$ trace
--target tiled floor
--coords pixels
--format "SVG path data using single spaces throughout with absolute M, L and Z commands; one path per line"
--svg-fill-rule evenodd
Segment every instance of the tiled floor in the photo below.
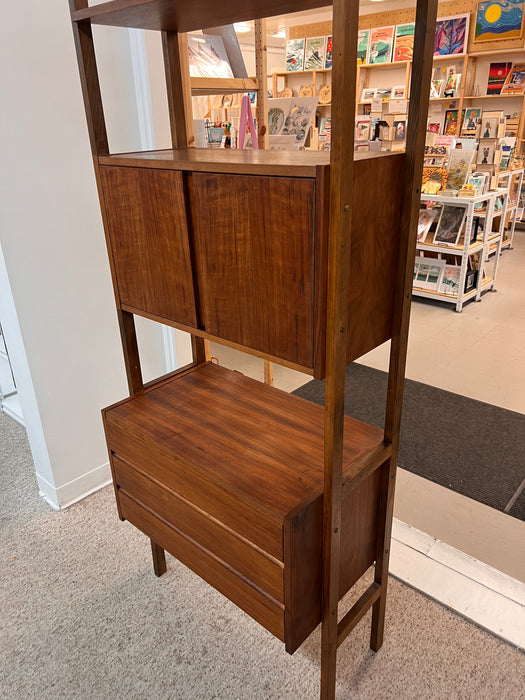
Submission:
M 440 600 L 440 592 L 435 588 L 436 563 L 426 549 L 435 551 L 444 541 L 454 555 L 441 564 L 439 575 L 443 580 L 442 601 L 465 614 L 463 606 L 464 588 L 473 582 L 490 592 L 488 602 L 470 605 L 468 617 L 515 643 L 517 639 L 496 626 L 497 610 L 503 611 L 509 599 L 515 598 L 509 619 L 525 616 L 523 597 L 525 577 L 525 523 L 459 495 L 400 469 L 396 496 L 395 519 L 403 525 L 402 536 L 392 550 L 392 562 L 397 575 Z M 525 413 L 525 231 L 516 231 L 513 251 L 504 251 L 500 260 L 496 292 L 486 292 L 479 303 L 473 301 L 466 304 L 461 313 L 456 313 L 452 305 L 417 299 L 413 301 L 406 374 L 409 378 L 517 412 Z M 216 345 L 211 349 L 222 364 L 259 379 L 263 378 L 263 361 Z M 274 365 L 274 385 L 290 392 L 310 379 L 307 375 Z M 388 343 L 363 356 L 359 361 L 377 369 L 388 370 Z M 507 589 L 491 588 L 486 576 L 487 565 L 507 576 Z M 437 546 L 420 548 L 421 533 Z M 525 463 L 525 445 L 516 445 L 516 450 L 522 450 Z M 457 566 L 449 564 L 451 560 L 464 562 Z M 480 562 L 477 570 L 470 565 L 473 561 Z M 505 435 L 497 435 L 494 440 L 505 440 Z M 487 616 L 487 606 L 492 608 L 492 614 Z M 513 595 L 517 584 L 520 595 Z M 455 586 L 458 596 L 451 595 Z

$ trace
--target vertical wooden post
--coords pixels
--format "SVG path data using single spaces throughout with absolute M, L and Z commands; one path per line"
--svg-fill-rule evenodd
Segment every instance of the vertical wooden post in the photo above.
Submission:
M 162 32 L 162 38 L 168 100 L 171 134 L 173 148 L 183 148 L 194 145 L 193 113 L 192 108 L 187 36 L 176 32 Z M 191 335 L 193 361 L 200 364 L 209 360 L 211 356 L 209 341 Z
M 415 35 L 407 134 L 404 198 L 402 205 L 400 248 L 402 252 L 399 263 L 394 306 L 394 312 L 385 421 L 385 441 L 392 443 L 392 457 L 383 467 L 380 503 L 381 520 L 378 524 L 378 537 L 375 576 L 375 582 L 381 586 L 381 596 L 373 607 L 371 639 L 371 648 L 377 650 L 382 646 L 383 637 L 391 531 L 395 485 L 408 336 L 413 271 L 416 247 L 416 234 L 420 203 L 420 191 L 432 69 L 432 58 L 438 0 L 417 0 Z
M 332 700 L 335 696 L 340 554 L 342 460 L 345 374 L 347 335 L 346 323 L 347 319 L 350 259 L 350 243 L 353 197 L 354 121 L 356 86 L 357 36 L 359 4 L 353 0 L 333 0 L 334 50 L 333 64 L 332 143 L 330 166 L 330 208 L 328 258 L 326 352 L 325 437 L 323 515 L 323 586 L 322 609 L 321 688 L 321 699 Z
M 102 198 L 99 173 L 98 155 L 109 155 L 109 147 L 101 94 L 91 25 L 89 21 L 77 22 L 72 25 L 87 122 L 96 179 L 100 198 L 102 203 Z M 118 308 L 117 312 L 129 390 L 131 395 L 142 390 L 143 385 L 135 326 L 133 315 Z M 71 11 L 82 9 L 88 6 L 87 0 L 69 0 Z M 107 236 L 107 224 L 103 216 Z M 112 269 L 113 280 L 115 280 L 114 270 Z

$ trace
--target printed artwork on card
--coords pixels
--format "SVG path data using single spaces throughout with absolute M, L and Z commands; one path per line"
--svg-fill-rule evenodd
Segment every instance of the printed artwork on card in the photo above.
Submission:
M 494 163 L 494 158 L 495 146 L 493 142 L 480 140 L 478 149 L 477 164 L 480 165 L 490 165 Z
M 379 87 L 380 88 L 376 88 L 376 92 L 375 96 L 376 98 L 380 98 L 383 102 L 389 100 L 391 96 L 392 89 L 391 87 L 387 87 L 383 88 Z
M 288 39 L 286 47 L 286 71 L 302 71 L 304 68 L 304 61 L 305 39 L 301 38 L 302 39 Z
M 317 97 L 310 98 L 277 98 L 268 100 L 268 125 L 270 149 L 288 142 L 290 150 L 299 150 L 304 144 L 307 134 L 314 119 L 318 101 Z M 272 137 L 289 137 L 286 141 L 280 138 L 277 140 Z
M 357 56 L 357 64 L 364 64 L 368 63 L 368 54 L 370 34 L 370 29 L 363 29 L 358 31 Z
M 404 100 L 406 96 L 406 86 L 404 85 L 399 85 L 397 86 L 393 86 L 391 89 L 391 99 L 396 100 Z
M 370 117 L 363 115 L 359 115 L 355 117 L 355 141 L 368 141 L 370 137 Z
M 431 84 L 430 98 L 440 98 L 445 81 L 442 79 L 432 79 Z
M 469 20 L 470 16 L 469 14 L 441 18 L 437 18 L 434 43 L 434 56 L 461 54 L 465 53 L 468 37 Z
M 495 63 L 490 63 L 487 87 L 487 95 L 500 95 L 506 79 L 511 70 L 512 64 L 511 62 L 497 62 Z
M 391 61 L 392 49 L 394 38 L 395 26 L 388 26 L 386 27 L 381 27 L 370 30 L 369 56 L 368 60 L 370 64 L 387 63 Z
M 376 96 L 376 88 L 364 88 L 362 93 L 361 100 L 363 102 L 371 102 Z
M 496 117 L 489 117 L 483 116 L 481 128 L 480 133 L 480 138 L 497 138 L 500 120 Z
M 324 69 L 325 59 L 326 37 L 322 36 L 317 37 L 310 37 L 306 38 L 305 45 L 304 68 L 306 70 L 320 70 Z
M 511 70 L 506 78 L 500 94 L 523 94 L 525 86 L 525 64 L 521 63 L 512 66 Z
M 448 174 L 446 190 L 458 191 L 465 184 L 470 168 L 474 154 L 474 149 L 451 149 L 447 168 Z
M 402 119 L 394 120 L 394 140 L 399 141 L 404 141 L 406 137 L 406 118 Z
M 392 62 L 405 61 L 411 61 L 413 54 L 415 23 L 410 23 L 398 25 L 397 24 L 395 36 Z
M 333 41 L 333 36 L 327 36 L 326 39 L 325 63 L 324 69 L 328 69 L 332 68 L 332 63 Z
M 421 192 L 424 194 L 436 194 L 445 189 L 447 180 L 448 173 L 446 169 L 437 167 L 423 167 L 422 182 Z
M 445 84 L 443 91 L 443 97 L 454 97 L 459 90 L 461 81 L 462 73 L 450 73 L 447 78 Z
M 438 291 L 445 294 L 456 296 L 458 295 L 460 287 L 460 283 L 461 267 L 453 265 L 445 265 Z
M 445 113 L 443 132 L 444 135 L 453 135 L 456 133 L 458 124 L 458 110 L 447 110 Z
M 418 222 L 417 241 L 421 243 L 424 243 L 432 223 L 436 217 L 438 210 L 436 209 L 432 209 L 430 210 L 425 208 L 420 210 Z
M 478 131 L 482 112 L 481 108 L 465 108 L 465 114 L 461 129 L 461 136 L 476 136 Z
M 215 35 L 198 35 L 188 34 L 188 53 L 190 73 L 190 77 L 229 78 L 234 77 L 227 55 L 222 37 Z
M 466 216 L 466 207 L 458 207 L 451 205 L 443 205 L 441 213 L 433 240 L 433 244 L 438 244 L 450 246 L 456 246 L 459 240 L 464 220 Z
M 524 12 L 524 0 L 483 0 L 477 4 L 476 22 L 474 36 L 474 42 L 516 39 L 520 39 L 522 35 Z
M 416 256 L 415 261 L 413 281 L 415 287 L 437 291 L 441 281 L 446 262 L 445 260 L 433 258 L 427 258 L 420 256 Z

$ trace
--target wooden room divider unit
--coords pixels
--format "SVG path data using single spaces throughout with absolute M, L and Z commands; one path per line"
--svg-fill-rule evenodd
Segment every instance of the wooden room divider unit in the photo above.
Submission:
M 185 32 L 326 5 L 321 0 L 223 0 L 116 0 L 89 7 L 86 0 L 70 0 L 71 14 L 131 397 L 102 411 L 120 519 L 128 519 L 151 539 L 155 574 L 166 572 L 166 549 L 283 641 L 291 654 L 322 621 L 321 698 L 335 697 L 337 648 L 360 619 L 372 608 L 371 647 L 376 651 L 382 645 L 394 490 L 419 202 L 437 1 L 418 0 L 406 153 L 353 154 L 358 2 L 334 0 L 333 125 L 332 152 L 231 151 L 187 148 L 191 125 L 191 94 Z M 109 152 L 92 35 L 92 24 L 149 29 L 162 32 L 173 149 L 118 155 Z M 326 380 L 326 400 L 323 408 L 208 362 L 205 342 L 212 339 Z M 345 365 L 390 338 L 391 347 L 385 431 L 344 416 Z M 140 315 L 191 333 L 194 356 L 192 364 L 147 385 L 143 384 L 133 315 Z M 344 616 L 338 616 L 339 600 L 374 563 L 375 581 Z

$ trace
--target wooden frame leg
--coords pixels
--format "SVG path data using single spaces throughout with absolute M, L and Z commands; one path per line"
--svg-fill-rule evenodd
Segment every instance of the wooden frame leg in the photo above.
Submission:
M 150 540 L 152 553 L 153 563 L 153 567 L 155 575 L 159 577 L 165 573 L 167 569 L 164 549 L 152 540 Z
M 393 511 L 396 473 L 396 463 L 391 459 L 382 466 L 381 486 L 378 517 L 378 525 L 375 574 L 375 583 L 381 587 L 381 593 L 372 610 L 372 621 L 370 646 L 373 651 L 377 651 L 381 648 L 383 641 L 389 562 Z

